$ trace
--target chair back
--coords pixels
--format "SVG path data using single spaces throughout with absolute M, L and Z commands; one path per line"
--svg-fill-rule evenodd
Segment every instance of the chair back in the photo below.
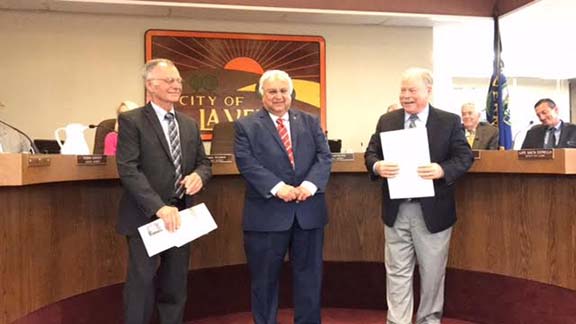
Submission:
M 93 150 L 93 154 L 104 154 L 104 142 L 106 135 L 110 132 L 114 131 L 115 125 L 117 120 L 113 118 L 111 119 L 107 119 L 102 121 L 98 124 L 95 132 Z

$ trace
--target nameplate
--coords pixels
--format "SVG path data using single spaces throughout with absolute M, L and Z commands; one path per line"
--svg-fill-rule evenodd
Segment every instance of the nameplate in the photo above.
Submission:
M 553 160 L 554 158 L 554 150 L 552 149 L 524 149 L 518 151 L 518 159 L 521 160 Z
M 332 153 L 332 160 L 335 161 L 354 161 L 355 159 L 354 153 Z
M 108 164 L 107 163 L 107 156 L 105 155 L 77 155 L 77 165 L 82 166 L 104 165 Z
M 34 156 L 32 157 L 28 157 L 27 166 L 30 167 L 45 167 L 50 166 L 51 162 L 51 158 L 47 157 L 38 157 Z
M 233 161 L 233 155 L 231 154 L 211 154 L 206 156 L 212 163 L 232 163 Z
M 479 150 L 472 150 L 474 160 L 480 160 L 481 158 L 481 151 Z

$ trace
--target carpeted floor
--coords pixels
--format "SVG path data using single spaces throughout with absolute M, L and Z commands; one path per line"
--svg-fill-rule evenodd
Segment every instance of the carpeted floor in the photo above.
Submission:
M 326 308 L 322 310 L 322 318 L 324 324 L 385 324 L 386 312 L 384 311 L 349 309 Z M 186 324 L 252 324 L 251 313 L 237 313 L 223 316 L 212 317 L 200 320 L 190 321 Z M 281 309 L 278 316 L 279 324 L 293 324 L 293 311 L 290 309 Z M 444 318 L 441 324 L 474 324 L 473 322 Z

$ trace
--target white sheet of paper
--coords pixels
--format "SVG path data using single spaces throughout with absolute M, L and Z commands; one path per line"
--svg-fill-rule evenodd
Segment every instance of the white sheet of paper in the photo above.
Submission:
M 175 237 L 174 242 L 175 246 L 179 247 L 200 237 L 208 233 L 217 228 L 217 225 L 208 209 L 204 203 L 203 203 L 181 211 L 180 210 L 181 220 L 181 226 L 178 231 L 175 232 Z
M 139 227 L 138 230 L 141 236 L 149 257 L 157 254 L 174 246 L 173 239 L 173 235 L 165 227 L 163 219 L 158 219 L 154 221 Z
M 150 257 L 168 249 L 174 247 L 179 247 L 200 237 L 208 233 L 217 228 L 217 226 L 211 214 L 204 203 L 202 203 L 179 212 L 181 219 L 181 226 L 176 232 L 170 232 L 165 228 L 163 220 L 159 219 L 144 225 L 138 228 L 147 252 Z
M 387 179 L 391 199 L 415 198 L 424 197 L 431 197 L 435 195 L 434 191 L 433 180 L 426 180 L 417 175 L 417 167 L 430 163 L 430 158 L 427 131 L 424 127 L 414 128 L 384 132 L 380 133 L 383 155 L 385 160 L 398 163 L 400 167 L 399 175 L 393 178 Z

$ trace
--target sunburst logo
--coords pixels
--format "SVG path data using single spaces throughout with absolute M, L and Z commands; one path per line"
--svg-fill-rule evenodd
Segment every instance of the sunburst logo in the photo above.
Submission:
M 261 108 L 261 101 L 257 94 L 257 82 L 264 71 L 272 69 L 284 70 L 292 76 L 296 96 L 292 106 L 320 117 L 325 126 L 325 90 L 324 86 L 325 72 L 325 44 L 323 38 L 314 36 L 295 36 L 196 32 L 151 30 L 146 33 L 146 59 L 157 58 L 168 58 L 176 64 L 184 80 L 182 95 L 177 109 L 196 119 L 200 125 L 203 139 L 210 140 L 213 126 L 220 122 L 236 120 Z

